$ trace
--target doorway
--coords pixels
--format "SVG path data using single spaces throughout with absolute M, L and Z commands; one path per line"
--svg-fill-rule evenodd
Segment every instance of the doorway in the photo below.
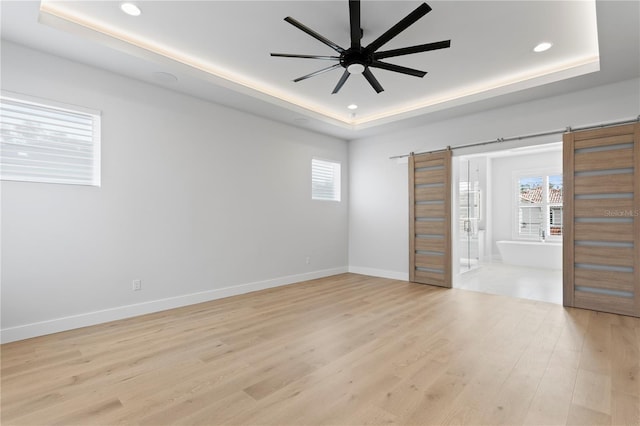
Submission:
M 454 157 L 454 203 L 453 214 L 456 219 L 453 231 L 454 258 L 459 259 L 454 264 L 453 287 L 469 290 L 562 304 L 562 142 L 524 147 Z

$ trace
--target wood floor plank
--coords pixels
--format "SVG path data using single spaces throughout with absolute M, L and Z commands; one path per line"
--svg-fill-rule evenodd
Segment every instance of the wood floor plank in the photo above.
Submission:
M 599 312 L 592 313 L 594 320 L 590 322 L 586 333 L 581 353 L 580 368 L 593 372 L 608 374 L 611 372 L 611 365 L 612 355 L 610 351 L 612 335 L 612 324 L 615 320 L 616 316 L 611 314 Z
M 640 401 L 640 348 L 635 339 L 635 333 L 633 328 L 613 324 L 611 327 L 611 347 L 616 348 L 615 352 L 611 354 L 611 365 L 615 367 L 611 373 L 612 385 L 618 393 L 634 396 Z
M 611 420 L 611 425 L 640 425 L 640 399 L 637 395 L 633 395 L 615 391 L 612 393 Z
M 571 404 L 567 424 L 569 426 L 607 426 L 612 425 L 611 420 L 611 416 L 598 411 L 587 408 L 580 405 Z
M 188 398 L 181 400 L 179 404 L 174 404 L 139 420 L 137 424 L 151 426 L 164 424 L 181 425 L 190 425 L 194 424 L 213 425 L 225 424 L 230 418 L 240 413 L 250 407 L 254 404 L 253 398 L 243 392 L 237 392 L 230 395 L 222 395 L 221 397 L 215 389 L 207 392 L 200 392 L 192 395 Z M 125 423 L 130 416 L 119 418 L 116 423 Z
M 578 369 L 572 404 L 586 408 L 590 410 L 605 414 L 609 416 L 611 413 L 611 398 L 612 394 L 611 379 L 609 375 L 601 373 L 596 373 L 588 370 Z
M 640 319 L 459 290 L 451 290 L 387 279 L 344 274 L 8 344 L 1 345 L 1 420 L 3 425 L 84 424 L 120 425 L 230 425 L 499 424 L 592 424 L 637 425 L 639 413 Z
M 526 416 L 523 423 L 525 425 L 535 426 L 540 425 L 562 425 L 566 424 L 572 399 L 577 373 L 577 369 L 570 366 L 555 365 L 551 361 L 537 389 Z

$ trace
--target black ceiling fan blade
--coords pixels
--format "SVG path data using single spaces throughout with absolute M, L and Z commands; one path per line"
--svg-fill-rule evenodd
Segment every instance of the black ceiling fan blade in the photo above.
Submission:
M 349 78 L 350 74 L 348 70 L 345 70 L 343 74 L 332 92 L 332 94 L 334 94 L 338 93 L 347 80 Z
M 294 54 L 276 53 L 271 53 L 270 55 L 273 57 L 299 58 L 311 59 L 334 60 L 339 60 L 340 58 L 341 57 L 335 56 L 331 56 L 309 55 Z
M 425 15 L 432 10 L 426 3 L 422 3 L 421 5 L 400 21 L 367 46 L 367 49 L 374 52 L 393 38 L 399 34 Z
M 298 78 L 293 80 L 294 82 L 298 82 L 309 78 L 329 71 L 336 68 L 340 67 L 342 66 L 338 63 L 314 72 Z
M 362 74 L 367 80 L 377 93 L 384 91 L 384 90 L 380 84 L 374 76 L 368 67 L 367 67 Z
M 373 54 L 374 59 L 382 59 L 386 58 L 430 51 L 440 49 L 449 48 L 452 40 L 446 40 L 437 42 L 425 44 L 402 48 L 385 51 L 377 52 Z
M 350 0 L 349 3 L 350 29 L 351 48 L 357 48 L 361 47 L 360 42 L 362 36 L 361 25 L 361 9 L 360 0 Z
M 339 53 L 341 53 L 346 50 L 335 43 L 309 28 L 304 25 L 293 18 L 287 16 L 284 20 L 294 26 L 316 39 L 321 42 L 330 47 Z
M 423 71 L 397 65 L 374 60 L 369 66 L 371 67 L 383 69 L 409 75 L 419 77 L 421 78 L 428 73 Z

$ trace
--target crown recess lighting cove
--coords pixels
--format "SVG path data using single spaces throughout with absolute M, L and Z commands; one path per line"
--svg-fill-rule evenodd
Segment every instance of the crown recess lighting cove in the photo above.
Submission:
M 552 46 L 552 43 L 548 42 L 542 42 L 535 46 L 533 50 L 534 52 L 539 53 L 549 50 Z
M 122 3 L 120 6 L 121 10 L 128 15 L 133 16 L 140 16 L 141 14 L 141 10 L 139 7 L 132 3 L 126 2 L 127 3 Z
M 244 68 L 244 56 L 230 48 L 225 51 L 200 51 L 189 44 L 199 42 L 196 36 L 188 31 L 183 35 L 172 23 L 172 9 L 182 2 L 126 0 L 116 2 L 40 0 L 40 23 L 130 54 L 163 65 L 161 70 L 179 77 L 177 82 L 168 76 L 147 74 L 151 80 L 164 85 L 174 85 L 187 91 L 192 78 L 199 84 L 209 83 L 290 110 L 294 114 L 291 119 L 300 115 L 349 131 L 355 131 L 433 112 L 594 72 L 600 70 L 595 14 L 595 0 L 571 2 L 498 2 L 501 9 L 510 4 L 519 12 L 519 5 L 539 4 L 543 10 L 555 10 L 558 3 L 587 17 L 587 24 L 576 27 L 579 36 L 567 39 L 555 33 L 545 34 L 546 41 L 536 36 L 506 50 L 533 53 L 534 43 L 553 40 L 553 55 L 546 54 L 522 56 L 523 68 L 509 67 L 510 62 L 500 62 L 500 75 L 491 74 L 492 65 L 471 76 L 455 73 L 450 77 L 446 70 L 461 68 L 459 63 L 465 63 L 464 49 L 474 47 L 472 43 L 459 45 L 460 51 L 445 49 L 429 54 L 441 56 L 432 72 L 433 90 L 407 90 L 420 81 L 384 69 L 380 71 L 381 83 L 393 87 L 380 102 L 374 103 L 370 100 L 376 93 L 367 86 L 366 77 L 352 76 L 348 80 L 359 78 L 360 83 L 345 84 L 345 95 L 330 97 L 330 90 L 316 90 L 313 82 L 295 86 L 288 79 L 282 79 L 284 66 L 267 58 L 249 43 L 237 42 L 239 47 L 253 49 L 248 56 L 258 56 L 272 67 L 262 73 L 255 71 L 260 66 Z M 190 8 L 183 13 L 202 13 L 219 9 L 230 16 L 241 15 L 247 2 L 194 1 L 185 3 Z M 305 8 L 296 9 L 293 2 L 251 2 L 259 13 L 272 13 L 274 25 L 292 8 L 303 17 Z M 133 21 L 121 15 L 118 9 L 126 4 L 145 9 L 144 26 L 132 26 Z M 313 2 L 320 12 L 333 16 L 333 3 L 343 16 L 348 6 L 356 3 L 340 1 L 333 2 Z M 444 26 L 433 35 L 438 39 L 453 36 L 467 27 Z M 217 34 L 214 23 L 224 23 L 224 18 L 216 16 L 220 21 L 204 20 L 202 31 L 213 36 Z M 419 46 L 423 39 L 407 32 L 398 43 Z M 458 2 L 437 2 L 444 16 L 454 12 Z M 394 1 L 367 2 L 372 7 L 387 11 Z M 390 45 L 388 51 L 384 45 L 378 53 L 392 59 L 397 50 Z M 367 106 L 355 111 L 347 108 L 349 98 Z M 286 40 L 286 24 L 281 35 L 274 35 L 274 41 Z M 468 4 L 483 3 L 478 9 L 490 14 L 484 1 Z M 338 64 L 345 77 L 350 75 L 349 70 Z M 348 35 L 360 37 L 363 32 L 352 31 Z M 161 38 L 154 36 L 154 31 L 165 32 Z M 440 29 L 438 20 L 431 19 L 433 25 Z M 404 11 L 397 11 L 397 19 L 404 15 Z M 556 43 L 563 47 L 556 52 Z M 281 3 L 273 13 L 270 9 Z M 576 48 L 574 39 L 581 40 Z M 323 44 L 315 41 L 319 49 Z
M 355 104 L 351 104 L 347 106 L 348 109 L 353 110 L 357 109 L 358 107 L 359 106 Z

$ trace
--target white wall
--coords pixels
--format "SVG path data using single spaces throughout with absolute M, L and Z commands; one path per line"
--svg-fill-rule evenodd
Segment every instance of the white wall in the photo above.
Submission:
M 97 69 L 3 42 L 2 48 L 1 89 L 102 110 L 102 188 L 11 182 L 1 182 L 2 231 L 2 340 L 7 341 L 307 279 L 347 271 L 348 152 L 346 142 L 283 125 Z M 342 203 L 311 201 L 310 163 L 313 156 L 342 161 Z M 132 292 L 132 279 L 142 279 L 142 291 Z
M 489 140 L 578 126 L 637 117 L 640 113 L 640 80 L 634 79 L 618 83 L 492 110 L 396 132 L 353 141 L 349 143 L 350 179 L 351 194 L 349 212 L 349 260 L 350 270 L 398 278 L 408 278 L 408 197 L 407 164 L 389 160 L 390 156 Z M 504 145 L 507 146 L 523 146 L 531 141 Z M 555 140 L 542 138 L 537 142 L 550 142 Z M 455 151 L 461 155 L 471 151 Z
M 499 257 L 499 253 L 495 241 L 512 240 L 515 227 L 515 217 L 513 207 L 515 200 L 515 192 L 514 173 L 522 171 L 548 169 L 562 172 L 562 151 L 552 151 L 543 153 L 493 158 L 491 162 L 491 180 L 492 184 L 489 192 L 492 205 L 492 252 Z

